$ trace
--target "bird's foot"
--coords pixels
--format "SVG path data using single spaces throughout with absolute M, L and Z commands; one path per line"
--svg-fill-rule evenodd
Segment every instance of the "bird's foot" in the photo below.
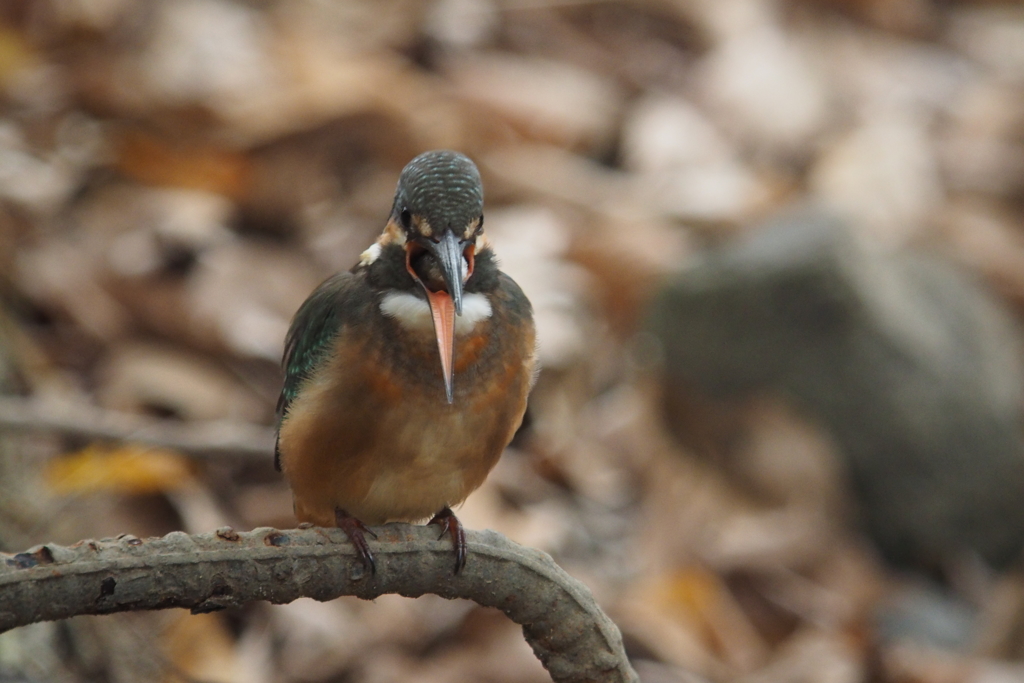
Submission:
M 452 538 L 456 557 L 454 573 L 458 574 L 464 567 L 467 559 L 467 547 L 464 527 L 449 507 L 446 506 L 432 518 L 428 524 L 437 524 L 443 528 L 437 540 L 442 539 L 445 533 L 450 533 Z
M 363 533 L 369 533 L 375 540 L 378 536 L 360 520 L 348 514 L 344 509 L 336 508 L 335 513 L 336 525 L 344 531 L 355 548 L 367 571 L 372 575 L 376 570 L 374 558 Z

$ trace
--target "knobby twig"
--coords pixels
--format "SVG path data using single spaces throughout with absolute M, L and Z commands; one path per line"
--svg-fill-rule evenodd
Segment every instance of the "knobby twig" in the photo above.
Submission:
M 390 524 L 374 529 L 379 538 L 369 543 L 376 558 L 377 574 L 368 574 L 341 529 L 313 528 L 282 531 L 266 528 L 240 533 L 227 528 L 197 536 L 175 531 L 163 537 L 143 540 L 129 535 L 97 541 L 81 541 L 69 547 L 44 545 L 16 555 L 0 554 L 0 631 L 35 622 L 88 614 L 184 607 L 196 613 L 213 611 L 259 599 L 280 605 L 304 596 L 323 601 L 347 594 L 368 600 L 390 592 L 413 598 L 430 592 L 446 598 L 464 598 L 501 610 L 522 627 L 527 641 L 556 682 L 612 682 L 639 681 L 626 657 L 619 630 L 596 604 L 589 590 L 558 567 L 546 553 L 520 546 L 494 531 L 467 531 L 468 561 L 462 573 L 453 575 L 453 548 L 447 536 L 439 540 L 436 527 Z
M 95 439 L 139 442 L 178 450 L 194 456 L 234 455 L 270 461 L 274 440 L 273 429 L 244 422 L 221 420 L 201 422 L 183 422 L 149 417 L 104 409 L 79 402 L 61 402 L 43 401 L 12 396 L 0 396 L 0 430 L 49 432 Z

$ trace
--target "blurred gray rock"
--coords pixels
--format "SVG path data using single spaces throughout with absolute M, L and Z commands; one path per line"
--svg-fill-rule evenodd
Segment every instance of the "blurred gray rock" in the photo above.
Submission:
M 747 396 L 755 392 L 779 392 L 829 430 L 841 449 L 864 527 L 888 559 L 896 563 L 938 570 L 974 551 L 996 567 L 1017 559 L 1024 544 L 1024 455 L 1021 436 L 1022 379 L 1019 337 L 1008 317 L 986 293 L 948 265 L 920 254 L 885 255 L 867 250 L 838 221 L 810 211 L 779 219 L 754 232 L 746 241 L 719 251 L 670 282 L 655 300 L 648 325 L 663 347 L 666 393 L 696 389 L 718 399 Z
M 964 598 L 944 592 L 941 588 L 932 584 L 919 583 L 904 586 L 881 601 L 874 613 L 875 630 L 880 641 L 885 643 L 910 642 L 949 651 L 969 653 L 978 636 L 978 610 Z

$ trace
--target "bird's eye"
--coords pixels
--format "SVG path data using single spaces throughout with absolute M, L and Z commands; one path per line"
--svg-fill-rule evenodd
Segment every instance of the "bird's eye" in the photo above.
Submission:
M 407 230 L 411 228 L 412 217 L 411 212 L 407 209 L 403 209 L 400 215 L 400 219 L 403 227 Z
M 475 231 L 475 235 L 479 236 L 483 232 L 484 218 L 481 214 L 476 230 Z

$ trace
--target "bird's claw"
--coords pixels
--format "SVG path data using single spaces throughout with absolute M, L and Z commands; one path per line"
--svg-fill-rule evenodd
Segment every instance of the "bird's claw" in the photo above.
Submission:
M 438 537 L 438 541 L 447 533 L 451 534 L 456 557 L 454 573 L 458 574 L 465 567 L 467 556 L 467 547 L 464 527 L 448 506 L 446 506 L 432 518 L 428 524 L 436 524 L 442 527 L 441 533 Z
M 355 548 L 367 571 L 372 575 L 376 573 L 375 560 L 363 533 L 369 533 L 375 540 L 378 536 L 360 520 L 350 515 L 346 511 L 339 508 L 335 510 L 335 517 L 336 525 L 344 531 L 352 544 Z

